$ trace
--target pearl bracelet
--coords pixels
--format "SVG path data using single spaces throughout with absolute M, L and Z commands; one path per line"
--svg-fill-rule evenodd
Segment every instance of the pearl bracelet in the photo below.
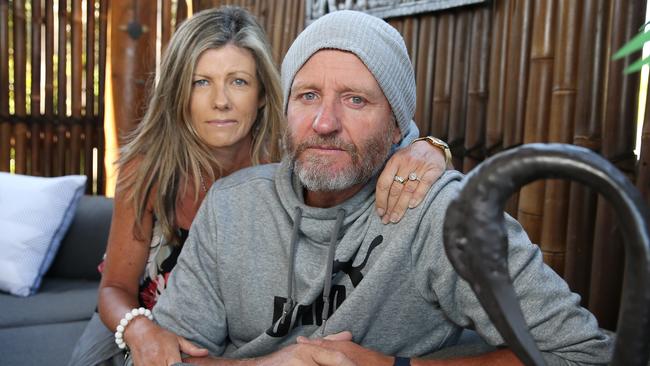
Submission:
M 138 308 L 134 308 L 130 311 L 126 313 L 124 317 L 120 320 L 119 324 L 116 328 L 115 337 L 115 342 L 120 349 L 124 349 L 127 347 L 124 341 L 123 337 L 123 333 L 126 327 L 132 319 L 138 316 L 146 316 L 149 320 L 153 320 L 153 315 L 151 311 L 142 307 Z

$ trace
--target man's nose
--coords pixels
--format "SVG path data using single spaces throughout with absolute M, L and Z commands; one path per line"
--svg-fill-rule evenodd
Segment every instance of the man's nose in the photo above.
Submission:
M 329 101 L 331 102 L 324 102 L 321 106 L 313 122 L 312 127 L 315 132 L 321 135 L 327 135 L 338 132 L 341 128 L 340 118 L 339 107 L 335 102 Z
M 212 100 L 213 108 L 221 110 L 226 110 L 230 109 L 231 104 L 230 103 L 230 97 L 228 94 L 228 90 L 224 87 L 219 85 L 215 85 L 212 89 Z

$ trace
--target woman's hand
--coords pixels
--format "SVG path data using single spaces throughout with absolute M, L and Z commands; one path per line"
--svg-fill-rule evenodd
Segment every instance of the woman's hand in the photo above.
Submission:
M 168 366 L 181 361 L 181 352 L 193 357 L 204 357 L 208 356 L 208 350 L 197 346 L 188 341 L 184 338 L 164 329 L 145 317 L 140 316 L 135 318 L 129 323 L 124 332 L 124 339 L 130 350 L 132 357 L 135 366 L 154 365 Z
M 407 208 L 417 207 L 424 198 L 429 189 L 445 170 L 445 157 L 441 150 L 424 141 L 418 141 L 408 146 L 399 150 L 389 159 L 377 182 L 376 193 L 376 209 L 384 224 L 398 222 L 403 216 Z M 403 183 L 398 182 L 403 179 Z
M 301 336 L 297 337 L 297 344 L 305 346 L 315 346 L 344 355 L 347 363 L 354 365 L 363 365 L 388 366 L 393 364 L 393 357 L 387 356 L 375 351 L 363 347 L 354 343 L 350 332 L 343 332 L 335 335 L 331 335 L 324 338 L 319 338 L 311 339 Z

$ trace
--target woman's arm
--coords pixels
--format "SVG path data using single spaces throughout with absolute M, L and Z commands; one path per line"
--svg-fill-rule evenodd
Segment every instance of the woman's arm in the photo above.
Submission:
M 153 213 L 151 207 L 148 207 L 141 223 L 142 233 L 137 237 L 134 232 L 134 225 L 136 218 L 134 206 L 131 201 L 126 199 L 125 192 L 118 190 L 114 199 L 114 208 L 102 280 L 100 284 L 98 305 L 100 317 L 109 330 L 114 332 L 121 319 L 132 309 L 140 306 L 138 301 L 139 283 L 148 258 L 153 224 Z M 143 316 L 138 316 L 129 322 L 123 333 L 124 339 L 131 351 L 136 365 L 153 364 L 165 364 L 169 361 L 180 362 L 180 351 L 200 357 L 207 355 L 207 351 L 194 346 L 189 342 L 165 330 Z

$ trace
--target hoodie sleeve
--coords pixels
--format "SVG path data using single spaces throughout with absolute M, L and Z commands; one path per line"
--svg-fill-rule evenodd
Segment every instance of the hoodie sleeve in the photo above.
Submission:
M 217 244 L 217 230 L 214 217 L 215 190 L 211 190 L 201 206 L 192 224 L 189 235 L 178 259 L 177 263 L 170 276 L 166 289 L 162 294 L 153 310 L 155 320 L 163 327 L 179 335 L 200 346 L 208 349 L 211 355 L 218 356 L 224 352 L 227 329 L 224 306 L 220 294 L 220 290 L 217 285 L 215 260 Z
M 605 364 L 611 359 L 612 339 L 599 329 L 596 319 L 590 312 L 580 306 L 580 296 L 571 292 L 564 280 L 545 264 L 538 246 L 532 244 L 520 224 L 506 214 L 506 225 L 509 242 L 508 264 L 510 275 L 526 321 L 539 348 L 543 353 L 549 365 Z M 503 340 L 491 322 L 466 281 L 462 280 L 454 270 L 445 253 L 442 232 L 446 209 L 450 201 L 457 193 L 460 187 L 457 181 L 449 184 L 439 192 L 424 212 L 419 232 L 413 247 L 413 261 L 417 285 L 422 296 L 432 303 L 441 307 L 450 320 L 461 327 L 473 329 L 490 345 L 503 345 Z

